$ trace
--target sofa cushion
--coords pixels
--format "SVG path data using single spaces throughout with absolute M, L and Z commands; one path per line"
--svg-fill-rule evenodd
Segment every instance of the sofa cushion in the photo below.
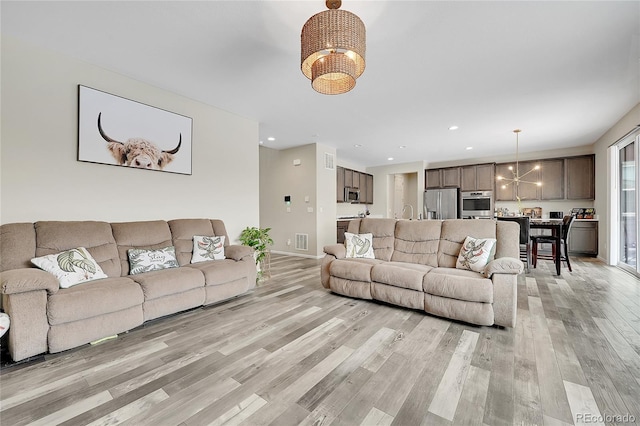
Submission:
M 212 260 L 221 260 L 225 258 L 224 245 L 225 236 L 205 236 L 197 235 L 193 237 L 193 254 L 191 259 L 191 263 L 195 263 Z
M 41 269 L 55 276 L 58 281 L 61 288 L 67 288 L 77 284 L 98 279 L 107 278 L 107 276 L 93 258 L 84 247 L 80 247 L 58 253 L 34 258 L 30 261 Z
M 376 259 L 337 259 L 330 264 L 330 272 L 331 276 L 349 280 L 367 282 L 371 282 L 371 270 L 374 265 L 383 263 L 383 261 Z
M 495 252 L 496 239 L 488 238 L 480 239 L 468 236 L 462 245 L 456 264 L 456 268 L 460 269 L 471 270 L 477 272 L 483 272 L 486 266 L 492 258 Z
M 114 312 L 142 304 L 144 300 L 142 291 L 139 285 L 127 277 L 113 277 L 81 284 L 66 289 L 62 289 L 48 298 L 47 316 L 50 324 L 55 325 L 80 320 Z
M 205 279 L 203 274 L 199 269 L 184 267 L 169 269 L 148 272 L 131 276 L 132 279 L 139 284 L 143 292 L 145 301 L 183 292 L 195 288 L 204 287 L 205 283 Z
M 394 261 L 405 262 L 428 265 L 434 267 L 438 266 L 437 257 L 441 231 L 441 222 L 429 220 L 427 221 L 408 221 L 402 220 L 397 222 L 395 230 L 394 248 L 391 260 Z
M 375 258 L 372 244 L 373 234 L 369 233 L 365 234 L 353 234 L 348 232 L 344 232 L 346 251 L 345 258 L 364 258 L 373 259 Z
M 154 250 L 150 249 L 138 249 L 140 248 L 129 249 L 127 252 L 129 259 L 130 271 L 130 275 L 138 274 L 151 271 L 175 268 L 179 267 L 175 254 L 175 248 L 171 246 L 166 247 Z
M 207 236 L 212 237 L 216 235 L 213 228 L 212 223 L 209 219 L 176 219 L 168 222 L 171 232 L 173 243 L 176 249 L 176 253 L 178 261 L 181 266 L 187 265 L 191 262 L 193 251 L 193 240 L 194 236 Z
M 127 253 L 129 249 L 137 248 L 148 249 L 160 249 L 172 245 L 171 233 L 167 222 L 159 220 L 154 221 L 132 222 L 112 223 L 111 225 L 119 256 L 123 276 L 128 275 L 130 267 Z
M 186 267 L 198 269 L 204 274 L 205 280 L 205 286 L 213 286 L 223 284 L 247 277 L 247 269 L 241 265 L 245 262 L 240 262 L 230 259 L 226 259 L 222 260 L 216 260 L 186 265 Z M 247 263 L 250 267 L 255 269 L 255 265 Z
M 424 265 L 400 262 L 388 262 L 375 265 L 371 271 L 371 280 L 375 282 L 408 289 L 423 291 L 423 283 L 424 275 L 432 269 L 432 267 Z
M 463 243 L 468 235 L 477 238 L 496 238 L 496 221 L 488 219 L 451 219 L 442 221 L 441 239 L 438 250 L 438 267 L 455 268 L 456 263 Z
M 30 259 L 36 256 L 36 237 L 35 228 L 33 223 L 12 223 L 0 225 L 0 271 L 5 271 L 13 269 L 27 268 L 32 267 Z
M 107 276 L 116 277 L 121 275 L 121 268 L 116 243 L 109 223 L 92 221 L 70 221 L 66 222 L 50 221 L 40 221 L 35 224 L 36 236 L 36 257 L 52 254 L 79 247 L 85 247 L 100 266 Z
M 424 276 L 423 289 L 425 293 L 443 297 L 465 301 L 489 303 L 493 303 L 493 285 L 490 279 L 484 278 L 480 273 L 472 271 L 450 268 L 434 268 Z
M 366 219 L 352 220 L 349 224 L 348 232 L 359 234 L 369 233 L 373 234 L 373 245 L 375 258 L 386 261 L 391 260 L 394 246 L 394 235 L 396 223 L 396 219 Z

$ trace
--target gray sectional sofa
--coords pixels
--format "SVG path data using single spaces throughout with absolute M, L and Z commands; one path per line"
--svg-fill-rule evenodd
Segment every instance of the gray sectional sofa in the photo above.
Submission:
M 435 315 L 479 325 L 497 325 L 514 328 L 516 320 L 517 275 L 523 272 L 523 264 L 519 259 L 519 227 L 518 223 L 483 219 L 471 220 L 435 220 L 413 221 L 389 219 L 366 219 L 350 220 L 348 232 L 355 234 L 373 234 L 373 248 L 375 259 L 347 258 L 344 244 L 331 245 L 324 248 L 326 254 L 321 265 L 321 281 L 323 286 L 338 294 L 365 299 L 373 299 L 410 308 L 419 309 Z M 455 268 L 461 247 L 467 236 L 496 239 L 495 258 L 480 272 Z
M 192 308 L 217 302 L 242 294 L 256 286 L 256 270 L 252 248 L 230 244 L 224 224 L 221 220 L 197 219 L 177 219 L 179 220 L 112 223 L 91 221 L 61 222 L 50 221 L 6 224 L 0 227 L 0 277 L 3 309 L 11 316 L 11 326 L 8 333 L 8 351 L 15 362 L 45 352 L 58 352 L 132 329 L 149 320 Z M 30 259 L 71 249 L 84 246 L 108 277 L 61 289 L 56 276 L 32 266 Z M 174 245 L 179 267 L 129 275 L 128 249 L 135 248 L 158 249 Z M 195 236 L 225 236 L 224 259 L 190 264 Z

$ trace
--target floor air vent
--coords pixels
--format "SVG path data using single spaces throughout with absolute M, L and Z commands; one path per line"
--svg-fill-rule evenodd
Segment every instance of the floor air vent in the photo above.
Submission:
M 308 234 L 302 234 L 296 233 L 295 236 L 295 249 L 298 250 L 308 250 Z

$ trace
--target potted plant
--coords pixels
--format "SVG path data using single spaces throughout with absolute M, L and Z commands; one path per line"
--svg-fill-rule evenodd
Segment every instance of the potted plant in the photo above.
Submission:
M 255 250 L 254 256 L 258 272 L 258 280 L 262 279 L 264 271 L 269 269 L 268 254 L 269 256 L 269 246 L 273 244 L 273 240 L 269 235 L 271 228 L 246 227 L 240 234 L 240 242 L 244 245 L 251 247 Z M 266 259 L 267 261 L 266 269 L 264 263 Z

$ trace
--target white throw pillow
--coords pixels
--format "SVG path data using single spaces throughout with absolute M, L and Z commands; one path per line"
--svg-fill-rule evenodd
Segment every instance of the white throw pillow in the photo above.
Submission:
M 224 246 L 225 236 L 193 236 L 193 253 L 191 263 L 195 263 L 213 260 L 218 260 L 225 259 Z
M 496 243 L 496 239 L 489 238 L 483 239 L 479 239 L 467 236 L 460 251 L 456 264 L 456 268 L 470 270 L 477 272 L 482 272 L 489 261 L 494 247 Z
M 108 277 L 84 247 L 80 247 L 55 254 L 48 255 L 31 259 L 32 263 L 39 268 L 54 275 L 60 283 L 60 288 L 68 288 L 77 284 L 89 281 Z
M 356 234 L 345 232 L 346 254 L 346 258 L 368 258 L 373 259 L 375 258 L 373 248 L 373 237 L 372 233 L 362 234 Z
M 143 249 L 130 249 L 127 251 L 130 265 L 130 275 L 138 274 L 151 271 L 179 267 L 176 257 L 174 246 L 169 246 L 164 248 L 155 250 Z

